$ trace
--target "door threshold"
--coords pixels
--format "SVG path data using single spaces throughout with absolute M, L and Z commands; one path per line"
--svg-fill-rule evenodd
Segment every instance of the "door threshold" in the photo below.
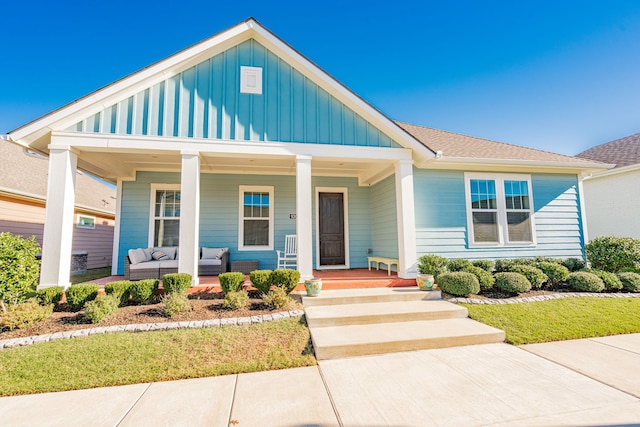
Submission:
M 348 269 L 350 268 L 346 265 L 327 265 L 325 266 L 320 266 L 316 267 L 316 270 L 338 270 L 343 269 L 341 270 Z

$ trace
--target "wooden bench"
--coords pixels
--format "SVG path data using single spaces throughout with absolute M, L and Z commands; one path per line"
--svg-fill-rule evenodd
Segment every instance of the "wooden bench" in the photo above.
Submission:
M 399 260 L 391 258 L 375 256 L 370 256 L 372 257 L 368 257 L 368 267 L 371 271 L 371 263 L 375 263 L 376 270 L 379 270 L 379 266 L 381 263 L 387 265 L 388 273 L 389 277 L 391 274 L 391 266 L 395 264 L 397 270 L 399 265 Z

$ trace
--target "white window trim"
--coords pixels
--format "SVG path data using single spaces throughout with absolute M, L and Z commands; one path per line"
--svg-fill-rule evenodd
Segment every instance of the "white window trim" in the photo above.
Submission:
M 270 251 L 274 250 L 274 212 L 275 208 L 274 187 L 272 186 L 255 186 L 239 185 L 239 192 L 238 217 L 238 251 Z M 269 193 L 270 206 L 269 207 L 269 236 L 268 234 L 269 244 L 266 246 L 246 246 L 243 244 L 244 240 L 244 192 L 265 192 Z
M 348 187 L 315 187 L 315 218 L 316 236 L 315 240 L 316 252 L 316 270 L 322 270 L 339 269 L 350 268 L 349 232 L 348 211 Z M 325 193 L 343 193 L 343 213 L 344 217 L 343 221 L 344 227 L 345 265 L 320 265 L 319 220 L 319 194 L 324 192 Z
M 159 190 L 181 191 L 181 184 L 171 184 L 151 183 L 150 186 L 150 197 L 149 220 L 148 247 L 154 247 L 155 218 L 155 202 L 156 192 Z
M 261 67 L 240 66 L 240 92 L 244 94 L 253 94 L 262 95 L 262 75 L 263 71 Z M 252 76 L 254 85 L 249 85 L 250 76 Z
M 96 217 L 94 216 L 81 214 L 77 214 L 76 221 L 76 226 L 77 228 L 86 229 L 95 229 Z M 82 225 L 80 224 L 81 220 L 82 217 L 86 218 L 90 218 L 93 219 L 93 226 Z
M 467 221 L 468 248 L 508 247 L 533 247 L 537 245 L 534 199 L 532 190 L 531 175 L 527 174 L 505 174 L 483 173 L 464 173 L 465 185 L 465 197 Z M 497 213 L 498 233 L 498 242 L 475 242 L 474 240 L 470 182 L 472 179 L 493 180 L 496 182 Z M 506 238 L 507 234 L 507 213 L 504 189 L 504 180 L 526 181 L 528 187 L 530 210 L 529 208 L 532 242 L 508 242 Z

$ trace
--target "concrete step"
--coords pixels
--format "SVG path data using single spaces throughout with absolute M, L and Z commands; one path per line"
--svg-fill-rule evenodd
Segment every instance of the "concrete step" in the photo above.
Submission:
M 505 333 L 500 330 L 466 318 L 427 320 L 359 325 L 320 327 L 311 327 L 311 334 L 317 360 L 322 360 L 416 350 L 502 342 L 505 338 Z
M 430 320 L 452 318 L 466 318 L 468 314 L 467 308 L 439 300 L 419 300 L 415 301 L 399 301 L 355 304 L 344 304 L 306 307 L 305 311 L 307 322 L 310 327 L 340 326 L 362 324 L 389 323 L 422 320 Z
M 411 287 L 383 288 L 349 289 L 339 290 L 323 290 L 317 297 L 303 297 L 303 306 L 308 307 L 326 305 L 355 304 L 362 303 L 390 302 L 397 301 L 441 300 L 441 295 L 440 291 L 420 291 L 416 285 Z

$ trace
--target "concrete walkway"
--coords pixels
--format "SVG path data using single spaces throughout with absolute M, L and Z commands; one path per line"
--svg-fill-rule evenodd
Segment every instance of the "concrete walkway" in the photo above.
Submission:
M 322 361 L 314 367 L 178 381 L 4 398 L 0 399 L 0 424 L 14 426 L 289 426 L 451 426 L 521 425 L 548 426 L 640 425 L 640 334 L 530 345 L 518 348 L 502 343 L 409 352 Z

